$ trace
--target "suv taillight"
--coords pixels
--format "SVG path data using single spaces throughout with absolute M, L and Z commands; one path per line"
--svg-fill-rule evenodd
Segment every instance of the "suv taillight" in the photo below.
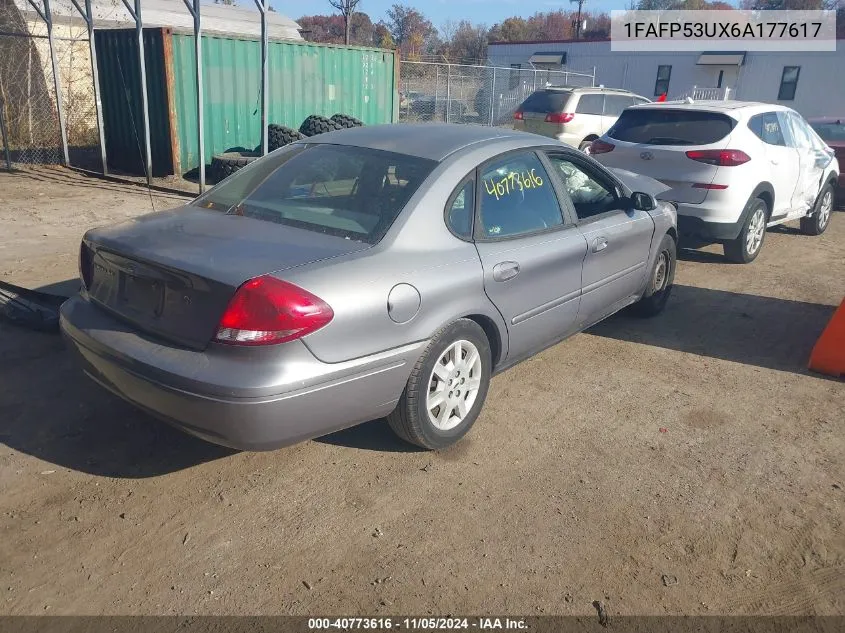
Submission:
M 93 253 L 91 248 L 83 241 L 80 246 L 79 263 L 80 278 L 85 289 L 86 290 L 90 289 L 93 278 Z
M 516 110 L 513 116 L 514 120 L 522 120 L 524 119 L 523 112 L 520 110 Z
M 589 155 L 607 153 L 612 151 L 615 149 L 615 145 L 604 141 L 600 139 L 596 139 L 590 144 L 589 149 Z
M 270 276 L 262 276 L 250 280 L 241 285 L 229 303 L 221 319 L 215 338 L 217 342 L 239 345 L 259 345 L 276 344 L 298 339 L 323 327 L 331 321 L 334 315 L 330 306 L 316 296 L 297 286 Z
M 545 118 L 545 122 L 563 124 L 571 122 L 574 118 L 574 113 L 549 113 Z
M 750 161 L 751 159 L 747 154 L 740 150 L 725 149 L 727 150 L 692 150 L 686 152 L 686 156 L 691 159 L 700 162 L 716 166 L 723 166 L 725 167 L 741 165 Z

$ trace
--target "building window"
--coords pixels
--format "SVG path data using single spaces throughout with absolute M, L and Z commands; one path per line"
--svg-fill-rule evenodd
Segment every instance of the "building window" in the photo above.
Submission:
M 512 90 L 518 86 L 520 82 L 520 74 L 521 64 L 510 64 L 511 69 L 509 79 L 509 89 Z
M 722 86 L 724 75 L 724 70 L 719 70 L 719 73 L 717 83 L 717 88 L 722 88 Z
M 654 96 L 660 96 L 668 93 L 670 79 L 672 66 L 670 65 L 659 65 L 658 67 L 654 93 Z
M 794 100 L 796 92 L 798 80 L 800 72 L 800 67 L 796 66 L 785 66 L 783 70 L 778 96 L 778 100 Z

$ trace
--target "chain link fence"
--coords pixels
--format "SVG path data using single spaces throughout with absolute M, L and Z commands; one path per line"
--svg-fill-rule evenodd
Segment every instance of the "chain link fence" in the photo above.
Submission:
M 523 69 L 478 65 L 467 65 L 414 61 L 402 61 L 400 68 L 400 99 L 399 122 L 436 121 L 454 123 L 469 123 L 498 126 L 511 124 L 514 111 L 532 92 L 547 85 L 594 86 L 596 81 L 594 73 L 532 69 Z
M 46 23 L 31 12 L 24 13 L 10 0 L 0 0 L 0 115 L 7 135 L 0 162 L 5 162 L 5 149 L 9 152 L 12 162 L 20 164 L 59 164 L 64 162 L 54 80 Z M 64 111 L 70 164 L 97 170 L 101 169 L 95 100 L 87 29 L 82 19 L 70 20 L 66 18 L 53 26 L 55 52 Z

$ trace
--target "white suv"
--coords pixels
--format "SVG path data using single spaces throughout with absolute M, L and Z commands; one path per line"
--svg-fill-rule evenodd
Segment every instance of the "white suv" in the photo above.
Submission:
M 724 244 L 725 257 L 740 263 L 750 263 L 760 253 L 766 228 L 800 218 L 801 231 L 810 235 L 819 235 L 828 227 L 833 206 L 833 190 L 838 177 L 838 165 L 833 152 L 798 113 L 780 105 L 724 101 L 701 101 L 638 105 L 625 110 L 612 128 L 587 149 L 593 157 L 606 166 L 622 168 L 655 178 L 670 188 L 657 197 L 677 204 L 680 234 Z

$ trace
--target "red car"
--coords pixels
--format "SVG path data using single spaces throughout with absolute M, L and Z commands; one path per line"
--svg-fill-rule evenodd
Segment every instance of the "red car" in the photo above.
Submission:
M 808 121 L 817 134 L 833 149 L 838 160 L 839 165 L 838 194 L 840 198 L 845 198 L 845 117 L 822 117 L 809 119 Z

